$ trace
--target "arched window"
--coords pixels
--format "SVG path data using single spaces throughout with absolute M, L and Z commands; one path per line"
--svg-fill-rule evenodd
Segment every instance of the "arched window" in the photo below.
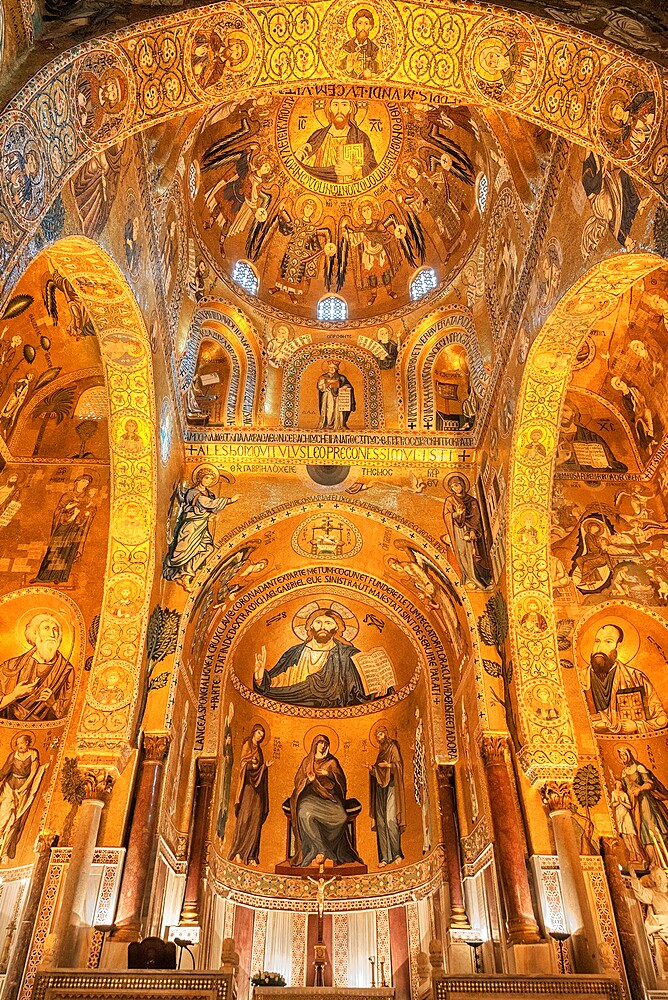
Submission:
M 410 296 L 413 301 L 419 300 L 438 286 L 438 279 L 434 268 L 424 268 L 417 273 L 410 285 Z
M 252 295 L 256 295 L 259 287 L 259 280 L 257 274 L 249 263 L 244 260 L 239 260 L 234 265 L 231 275 L 233 280 Z
M 487 175 L 483 172 L 478 176 L 477 183 L 477 202 L 481 216 L 485 210 L 488 196 L 489 186 Z
M 326 322 L 342 322 L 346 320 L 348 316 L 348 311 L 347 302 L 341 297 L 332 295 L 324 298 L 319 301 L 317 307 L 317 319 Z

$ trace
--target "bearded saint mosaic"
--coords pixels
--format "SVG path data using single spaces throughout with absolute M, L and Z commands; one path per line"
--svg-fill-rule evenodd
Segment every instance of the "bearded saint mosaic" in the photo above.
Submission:
M 668 715 L 656 673 L 656 659 L 653 649 L 652 629 L 658 629 L 658 622 L 644 616 L 639 609 L 609 604 L 592 616 L 581 629 L 578 645 L 578 661 L 581 685 L 590 714 L 594 734 L 608 736 L 652 736 L 668 727 Z
M 317 710 L 335 710 L 338 717 L 366 714 L 380 708 L 380 703 L 393 704 L 405 697 L 415 684 L 416 663 L 420 655 L 412 639 L 382 608 L 353 593 L 333 594 L 327 590 L 306 597 L 302 594 L 273 604 L 262 616 L 262 629 L 249 622 L 242 630 L 232 652 L 234 686 L 246 700 L 270 711 L 295 716 L 298 708 L 311 710 L 308 715 L 317 717 Z M 338 525 L 334 520 L 321 524 L 317 518 L 302 523 L 292 540 L 296 548 L 308 544 L 318 548 L 324 542 L 329 547 L 340 531 L 343 536 L 342 549 L 354 542 L 354 536 L 346 537 L 345 523 Z
M 201 220 L 197 235 L 200 252 L 224 281 L 232 281 L 234 263 L 246 260 L 259 279 L 258 297 L 268 306 L 315 320 L 317 302 L 330 291 L 345 297 L 351 319 L 395 309 L 410 302 L 409 283 L 423 265 L 435 269 L 439 285 L 457 272 L 473 248 L 476 227 L 466 224 L 478 209 L 475 198 L 476 178 L 487 169 L 485 154 L 477 138 L 477 126 L 466 109 L 440 109 L 377 99 L 371 86 L 343 86 L 328 96 L 289 95 L 282 98 L 265 96 L 208 116 L 193 147 L 194 217 Z M 363 77 L 380 56 L 367 34 L 368 16 L 359 10 L 349 47 L 339 57 Z

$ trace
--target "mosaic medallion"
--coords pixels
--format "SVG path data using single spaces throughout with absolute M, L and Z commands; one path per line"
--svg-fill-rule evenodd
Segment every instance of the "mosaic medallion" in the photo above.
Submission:
M 309 191 L 325 196 L 350 197 L 369 191 L 386 178 L 398 160 L 402 148 L 404 128 L 399 105 L 373 100 L 358 100 L 345 96 L 328 98 L 288 97 L 282 102 L 277 116 L 276 139 L 279 154 L 290 175 Z M 341 87 L 342 94 L 347 94 L 348 88 Z
M 293 534 L 291 542 L 294 551 L 314 559 L 330 561 L 354 557 L 361 549 L 363 542 L 360 532 L 350 521 L 332 514 L 324 514 L 311 517 L 302 522 Z

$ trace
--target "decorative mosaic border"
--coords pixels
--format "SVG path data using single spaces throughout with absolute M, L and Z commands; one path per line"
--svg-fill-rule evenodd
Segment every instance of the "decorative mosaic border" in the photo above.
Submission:
M 327 906 L 331 913 L 404 905 L 412 900 L 430 895 L 444 882 L 444 857 L 443 847 L 439 846 L 416 864 L 393 870 L 368 874 L 335 882 L 328 891 Z M 225 860 L 212 851 L 209 856 L 209 875 L 217 892 L 230 897 L 235 903 L 256 908 L 260 905 L 270 908 L 310 913 L 318 909 L 311 884 L 304 878 L 297 876 L 285 876 L 255 871 Z
M 258 384 L 258 358 L 251 342 L 229 312 L 238 310 L 226 303 L 209 300 L 204 308 L 199 308 L 195 313 L 189 330 L 186 350 L 179 364 L 179 386 L 183 392 L 191 383 L 195 373 L 200 343 L 205 339 L 211 339 L 223 346 L 229 356 L 231 364 L 231 378 L 226 411 L 227 423 L 232 426 L 236 423 L 237 411 L 241 407 L 241 416 L 244 427 L 252 425 L 256 409 L 256 396 Z M 230 330 L 234 337 L 228 337 L 225 331 L 211 327 L 212 322 Z
M 58 242 L 48 251 L 51 259 L 78 291 L 97 333 L 108 396 L 110 451 L 110 524 L 104 594 L 98 640 L 87 688 L 76 744 L 83 751 L 115 753 L 125 745 L 131 728 L 132 712 L 139 682 L 148 604 L 153 575 L 156 491 L 155 416 L 151 354 L 143 318 L 132 293 L 118 266 L 100 247 L 84 237 L 71 237 Z M 112 662 L 116 672 L 118 695 L 115 706 L 103 707 L 91 700 L 96 681 Z M 119 626 L 115 610 L 120 597 L 119 583 L 131 576 L 137 587 L 137 614 Z M 123 451 L 122 436 L 126 419 L 133 418 L 146 445 L 143 454 L 130 454 Z
M 559 775 L 568 777 L 577 765 L 577 743 L 565 695 L 556 640 L 550 570 L 550 530 L 549 517 L 560 416 L 577 351 L 594 321 L 611 310 L 632 285 L 665 263 L 661 257 L 647 253 L 620 255 L 599 264 L 579 280 L 555 307 L 533 344 L 524 370 L 514 431 L 510 467 L 508 563 L 510 633 L 521 717 L 526 739 L 521 755 L 521 764 L 532 781 Z M 538 457 L 526 448 L 533 430 L 541 431 L 546 456 Z M 525 616 L 534 610 L 545 621 L 539 632 L 524 626 Z M 525 526 L 531 525 L 536 541 L 527 544 Z
M 479 396 L 483 395 L 488 383 L 488 375 L 485 369 L 472 315 L 460 307 L 448 307 L 437 314 L 416 339 L 407 340 L 404 353 L 408 356 L 404 381 L 407 388 L 407 423 L 418 423 L 420 415 L 418 385 L 422 391 L 422 415 L 433 418 L 434 403 L 433 396 L 432 371 L 434 361 L 441 350 L 448 345 L 458 343 L 465 347 L 469 358 L 472 385 Z M 426 358 L 422 357 L 425 349 L 429 349 Z
M 18 1000 L 31 1000 L 38 995 L 37 990 L 33 994 L 33 987 L 38 970 L 41 963 L 58 896 L 60 884 L 67 867 L 71 854 L 71 848 L 53 848 L 45 880 L 39 909 L 34 929 L 28 961 Z M 109 924 L 120 883 L 120 876 L 125 849 L 121 848 L 95 848 L 92 864 L 103 866 L 102 880 L 96 906 L 95 921 L 105 924 Z

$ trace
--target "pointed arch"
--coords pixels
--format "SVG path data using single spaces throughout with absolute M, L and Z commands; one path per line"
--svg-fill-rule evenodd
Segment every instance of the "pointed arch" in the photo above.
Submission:
M 184 663 L 184 650 L 189 649 L 194 627 L 200 629 L 194 617 L 195 610 L 201 610 L 206 589 L 220 564 L 224 563 L 243 546 L 253 553 L 265 531 L 277 531 L 277 525 L 297 515 L 320 512 L 326 502 L 321 498 L 306 497 L 273 508 L 235 528 L 221 539 L 215 552 L 200 571 L 182 612 L 165 723 L 165 728 L 171 727 L 175 688 L 181 675 L 187 679 L 191 673 Z M 469 595 L 445 557 L 444 551 L 412 523 L 395 514 L 392 519 L 392 526 L 406 543 L 420 547 L 448 579 L 461 603 L 463 624 L 470 654 L 475 664 L 482 664 L 479 639 Z M 219 711 L 207 712 L 201 706 L 208 696 L 208 685 L 211 680 L 211 657 L 207 654 L 200 663 L 194 665 L 194 683 L 200 685 L 200 711 L 197 718 L 202 720 L 200 743 L 209 753 L 218 737 Z M 367 503 L 336 497 L 337 512 L 361 516 L 380 523 L 386 523 L 386 513 Z M 488 727 L 488 693 L 482 680 L 483 672 L 481 667 L 474 672 L 480 727 Z M 218 624 L 212 623 L 208 633 L 210 641 L 217 640 L 217 646 L 222 640 L 229 623 L 227 614 Z M 252 585 L 252 577 L 240 573 L 240 578 L 249 582 L 234 595 L 247 603 L 247 591 Z M 446 713 L 453 710 L 451 695 L 450 701 L 444 700 L 441 707 Z M 454 645 L 457 639 L 448 632 L 450 644 Z M 237 565 L 241 571 L 246 564 L 241 560 Z M 436 738 L 439 732 L 438 727 L 431 734 Z M 261 583 L 258 591 L 265 590 Z
M 425 419 L 434 421 L 433 363 L 442 349 L 449 345 L 460 344 L 465 348 L 469 361 L 471 385 L 476 394 L 482 399 L 487 382 L 487 378 L 472 315 L 462 307 L 454 306 L 440 311 L 426 323 L 422 323 L 407 342 L 402 352 L 404 360 L 402 378 L 404 397 L 406 401 L 408 427 L 412 423 L 421 427 Z
M 110 523 L 104 589 L 97 643 L 77 732 L 77 744 L 83 754 L 94 745 L 97 758 L 106 751 L 112 759 L 126 746 L 131 733 L 142 662 L 146 614 L 153 579 L 156 490 L 156 460 L 154 388 L 150 345 L 142 314 L 120 268 L 102 248 L 85 237 L 70 237 L 59 241 L 46 251 L 63 276 L 72 283 L 85 306 L 97 335 L 108 400 L 110 459 Z M 119 631 L 117 612 L 122 597 L 119 584 L 131 579 L 135 595 L 135 614 L 123 620 L 123 628 Z M 103 672 L 113 665 L 115 673 L 113 705 L 97 703 L 93 694 Z M 144 448 L 126 448 L 122 441 L 127 421 L 135 421 Z M 108 677 L 100 686 L 111 684 Z
M 268 19 L 272 4 L 262 0 L 238 13 L 250 46 L 243 71 L 226 71 L 221 80 L 205 85 L 194 69 L 193 56 L 198 38 L 225 29 L 229 10 L 225 3 L 208 6 L 205 13 L 190 9 L 120 30 L 111 37 L 84 43 L 64 53 L 36 74 L 0 115 L 0 137 L 4 172 L 0 207 L 12 230 L 0 253 L 0 262 L 13 285 L 16 265 L 45 214 L 69 178 L 91 155 L 123 141 L 130 135 L 202 107 L 303 83 L 302 59 L 293 57 L 302 43 L 289 35 L 280 41 L 281 59 Z M 642 181 L 668 202 L 668 139 L 662 70 L 651 62 L 585 33 L 511 10 L 493 13 L 483 3 L 437 3 L 455 27 L 452 49 L 443 46 L 445 72 L 424 78 L 425 51 L 419 36 L 405 29 L 425 9 L 422 0 L 411 0 L 402 14 L 390 5 L 386 15 L 395 40 L 392 64 L 372 83 L 388 100 L 439 99 L 508 110 L 597 153 Z M 334 15 L 327 4 L 312 6 L 314 52 L 323 53 L 311 69 L 310 86 L 340 86 L 337 57 L 332 45 Z M 527 70 L 492 83 L 477 71 L 475 54 L 495 36 L 505 45 L 509 37 L 521 38 L 522 60 Z M 604 118 L 611 94 L 620 90 L 631 98 L 640 91 L 650 95 L 647 113 L 638 116 L 628 136 Z M 57 178 L 42 168 L 18 200 L 9 181 L 10 163 L 29 146 L 40 165 L 57 163 Z M 117 106 L 105 108 L 84 81 L 111 72 L 117 81 L 120 97 Z M 144 55 L 159 45 L 167 33 L 175 52 L 170 64 Z M 587 43 L 587 72 L 580 68 L 582 46 Z M 66 97 L 64 105 L 54 106 L 56 86 Z
M 550 565 L 550 512 L 560 417 L 578 351 L 596 320 L 611 311 L 631 286 L 666 263 L 660 256 L 651 253 L 619 254 L 600 263 L 578 280 L 558 303 L 533 342 L 523 375 L 511 451 L 507 583 L 509 593 L 510 629 L 521 722 L 526 741 L 521 754 L 522 765 L 531 780 L 550 775 L 568 776 L 578 764 L 576 739 L 561 677 L 552 596 Z M 522 625 L 526 615 L 536 611 L 544 623 L 539 633 Z M 527 448 L 532 431 L 540 430 L 545 456 Z
M 257 407 L 258 377 L 261 362 L 257 342 L 257 335 L 249 322 L 239 309 L 222 302 L 210 301 L 196 310 L 188 333 L 187 346 L 179 366 L 179 383 L 181 392 L 185 392 L 191 385 L 195 375 L 200 346 L 205 339 L 213 340 L 221 346 L 229 358 L 231 369 L 231 376 L 226 408 L 226 425 L 231 426 L 251 426 L 255 420 Z

